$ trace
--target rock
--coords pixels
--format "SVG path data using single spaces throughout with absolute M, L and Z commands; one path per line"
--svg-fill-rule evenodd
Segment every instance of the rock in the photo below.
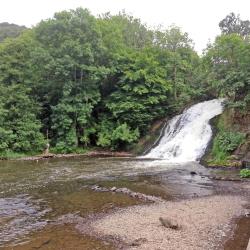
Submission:
M 115 192 L 117 189 L 115 186 L 111 188 L 110 191 Z
M 130 192 L 130 190 L 126 188 L 120 188 L 115 191 L 117 192 L 124 193 L 125 194 L 129 194 Z
M 242 165 L 241 167 L 244 168 L 250 169 L 250 160 L 242 160 L 241 166 Z
M 180 228 L 179 224 L 174 220 L 166 218 L 160 217 L 159 216 L 159 220 L 161 223 L 163 227 L 164 225 L 164 227 L 176 230 Z
M 232 155 L 227 158 L 230 160 L 240 160 L 241 156 L 236 154 Z
M 102 192 L 108 192 L 111 191 L 107 188 L 103 187 L 99 190 Z
M 192 175 L 196 175 L 198 174 L 194 171 L 191 171 L 190 174 Z
M 141 199 L 141 200 L 153 202 L 162 202 L 162 199 L 154 196 L 148 195 L 143 194 L 138 192 L 134 192 L 129 189 L 124 187 L 125 188 L 118 188 L 114 186 L 115 187 L 110 188 L 102 187 L 96 184 L 97 185 L 89 186 L 85 186 L 83 187 L 88 187 L 92 190 L 98 192 L 105 192 L 120 193 L 125 194 L 133 198 Z
M 91 187 L 92 190 L 97 191 L 101 188 L 99 187 L 101 186 L 95 185 Z

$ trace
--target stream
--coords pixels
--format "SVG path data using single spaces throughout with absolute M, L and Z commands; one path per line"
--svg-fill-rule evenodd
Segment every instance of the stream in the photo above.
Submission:
M 246 190 L 241 187 L 241 182 L 212 181 L 208 176 L 217 175 L 225 175 L 224 171 L 207 169 L 196 162 L 192 162 L 180 164 L 172 164 L 159 160 L 135 158 L 102 158 L 73 157 L 34 161 L 0 161 L 0 249 L 103 249 L 113 249 L 113 244 L 82 235 L 75 229 L 73 223 L 59 224 L 55 223 L 63 216 L 70 214 L 85 217 L 91 214 L 107 212 L 118 207 L 125 207 L 145 203 L 145 202 L 121 193 L 95 192 L 88 187 L 97 184 L 104 187 L 126 187 L 133 191 L 160 197 L 165 200 L 177 200 L 210 195 L 230 193 L 242 195 Z M 228 171 L 229 174 L 237 177 L 238 172 Z

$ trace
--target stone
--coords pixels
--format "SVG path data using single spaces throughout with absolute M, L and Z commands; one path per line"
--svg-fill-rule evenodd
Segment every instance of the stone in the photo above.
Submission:
M 96 191 L 100 189 L 100 186 L 96 185 L 95 185 L 91 187 L 91 189 Z
M 164 227 L 176 230 L 180 228 L 179 223 L 178 225 L 177 221 L 171 219 L 160 217 L 159 216 L 159 220 L 161 223 L 163 227 L 164 225 Z
M 244 168 L 250 169 L 250 160 L 242 160 L 242 165 L 241 163 L 243 169 Z
M 111 188 L 110 191 L 115 192 L 117 189 L 115 186 Z
M 115 191 L 117 192 L 124 193 L 125 194 L 129 194 L 130 192 L 130 190 L 126 188 L 120 188 Z
M 196 175 L 198 174 L 194 171 L 191 171 L 190 174 L 192 175 Z

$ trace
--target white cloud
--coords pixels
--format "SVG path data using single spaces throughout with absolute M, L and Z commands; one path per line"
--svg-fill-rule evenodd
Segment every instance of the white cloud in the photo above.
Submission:
M 95 15 L 107 12 L 114 14 L 124 9 L 128 13 L 140 18 L 144 22 L 151 26 L 156 26 L 160 24 L 167 27 L 173 23 L 183 28 L 183 30 L 189 33 L 190 37 L 194 40 L 196 49 L 200 51 L 205 48 L 209 39 L 213 39 L 219 33 L 218 22 L 231 12 L 239 13 L 243 19 L 250 19 L 250 0 L 240 0 L 236 1 L 230 0 L 154 0 L 81 0 L 9 0 L 2 0 L 0 8 L 0 23 L 5 21 L 13 23 L 22 24 L 28 26 L 34 25 L 42 19 L 45 19 L 53 16 L 54 12 L 60 11 L 66 9 L 73 9 L 80 6 L 89 9 Z

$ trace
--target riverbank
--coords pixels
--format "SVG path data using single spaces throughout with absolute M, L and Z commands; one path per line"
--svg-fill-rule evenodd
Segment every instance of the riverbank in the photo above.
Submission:
M 131 153 L 127 152 L 122 152 L 124 151 L 119 152 L 115 151 L 116 152 L 110 151 L 101 151 L 95 150 L 97 151 L 89 151 L 85 153 L 76 153 L 60 154 L 52 153 L 35 155 L 27 156 L 22 155 L 13 157 L 0 157 L 0 160 L 12 160 L 31 161 L 35 161 L 47 159 L 58 158 L 63 158 L 78 157 L 82 156 L 91 157 L 131 157 L 135 156 Z
M 121 241 L 126 249 L 135 249 L 140 250 L 152 249 L 173 250 L 178 249 L 193 250 L 220 249 L 228 236 L 231 235 L 233 229 L 232 220 L 244 214 L 245 210 L 242 206 L 246 203 L 242 197 L 232 196 L 211 196 L 174 202 L 170 201 L 151 205 L 144 205 L 131 207 L 120 210 L 114 213 L 107 214 L 102 218 L 92 222 L 89 227 L 91 234 L 100 238 L 105 238 L 109 237 Z M 174 221 L 178 226 L 178 230 L 164 227 L 159 219 L 161 217 L 165 220 Z

